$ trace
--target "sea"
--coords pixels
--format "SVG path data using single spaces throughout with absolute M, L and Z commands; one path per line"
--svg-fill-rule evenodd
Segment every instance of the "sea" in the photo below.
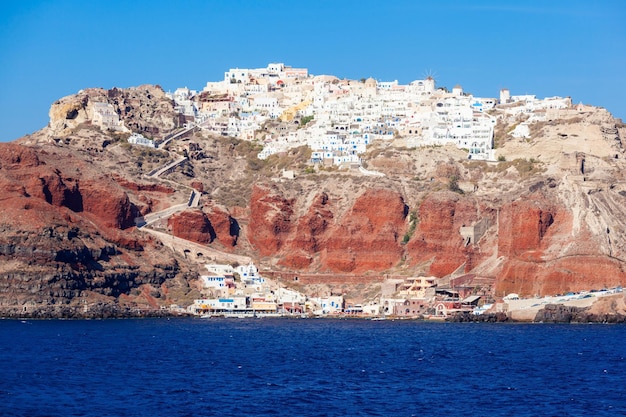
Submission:
M 62 320 L 0 320 L 0 416 L 621 416 L 626 415 L 626 325 L 576 324 L 439 323 L 405 320 L 303 319 L 182 319 Z

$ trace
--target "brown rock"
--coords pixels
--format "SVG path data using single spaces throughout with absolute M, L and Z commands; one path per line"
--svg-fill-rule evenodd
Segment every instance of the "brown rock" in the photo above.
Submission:
M 500 210 L 499 225 L 498 255 L 515 257 L 525 254 L 529 255 L 531 251 L 535 251 L 539 249 L 543 238 L 555 220 L 554 210 L 544 206 L 540 206 L 538 201 L 533 201 L 525 200 L 506 205 Z M 537 257 L 542 254 L 534 252 Z
M 142 184 L 131 181 L 118 175 L 114 175 L 113 177 L 118 184 L 124 188 L 135 191 L 144 192 L 156 192 L 166 194 L 172 194 L 176 191 L 170 187 L 165 186 L 161 184 L 152 183 L 146 184 Z
M 448 191 L 430 194 L 420 205 L 418 213 L 418 225 L 414 235 L 407 245 L 407 251 L 412 265 L 421 264 L 430 262 L 429 273 L 435 276 L 442 277 L 454 271 L 465 264 L 464 271 L 468 272 L 482 260 L 489 256 L 489 253 L 482 252 L 479 247 L 474 246 L 475 242 L 470 245 L 466 245 L 460 233 L 461 226 L 470 226 L 482 220 L 492 223 L 495 216 L 492 209 L 482 207 L 473 199 Z
M 236 219 L 235 219 L 225 210 L 213 204 L 204 207 L 205 213 L 215 232 L 218 241 L 227 247 L 232 247 L 236 246 L 239 235 L 239 225 Z
M 125 127 L 131 131 L 146 134 L 153 137 L 163 137 L 169 132 L 176 128 L 179 118 L 172 101 L 165 96 L 165 92 L 159 86 L 143 85 L 135 88 L 123 89 L 114 88 L 110 90 L 106 90 L 99 88 L 90 88 L 82 90 L 76 94 L 65 97 L 52 104 L 49 113 L 51 134 L 55 136 L 66 137 L 82 126 L 90 126 L 92 121 L 94 103 L 102 102 L 111 104 L 123 122 Z
M 321 254 L 321 260 L 322 268 L 333 271 L 359 273 L 367 271 L 380 271 L 388 269 L 396 265 L 401 258 L 403 250 L 398 239 L 402 234 L 405 228 L 405 220 L 407 213 L 407 207 L 400 193 L 385 189 L 368 189 L 357 198 L 351 210 L 344 215 L 333 230 L 329 231 L 329 235 Z
M 13 169 L 19 167 L 25 168 L 28 167 L 34 167 L 44 164 L 38 157 L 34 150 L 26 147 L 11 143 L 2 143 L 0 147 L 0 168 L 7 169 Z
M 216 236 L 214 228 L 204 212 L 198 209 L 193 210 L 187 210 L 169 217 L 168 226 L 170 228 L 173 235 L 180 238 L 190 240 L 198 243 L 207 244 L 213 242 Z
M 192 181 L 190 185 L 191 185 L 192 188 L 201 193 L 205 192 L 204 191 L 204 185 L 202 182 L 196 181 Z
M 6 191 L 14 190 L 22 195 L 42 200 L 53 206 L 60 207 L 65 207 L 75 212 L 85 212 L 91 214 L 91 219 L 107 227 L 124 229 L 133 226 L 137 210 L 130 202 L 128 197 L 115 182 L 104 176 L 96 179 L 83 180 L 79 161 L 63 161 L 62 168 L 54 168 L 41 162 L 38 156 L 31 150 L 21 145 L 7 144 L 0 144 L 0 153 L 4 161 L 12 161 L 11 165 L 3 164 L 3 183 Z M 61 169 L 70 170 L 75 162 L 73 175 L 66 174 Z
M 253 188 L 250 203 L 249 240 L 257 249 L 262 256 L 266 256 L 276 254 L 283 246 L 293 228 L 292 217 L 294 213 L 293 207 L 294 203 L 294 199 L 287 199 L 281 195 L 278 191 L 263 186 L 255 185 Z
M 290 268 L 299 269 L 303 269 L 309 267 L 313 261 L 315 254 L 321 250 L 325 240 L 327 230 L 334 225 L 333 218 L 334 216 L 332 212 L 328 194 L 323 192 L 317 195 L 313 203 L 306 214 L 298 220 L 294 236 L 290 238 L 287 244 L 288 249 L 286 254 L 280 259 L 280 264 Z

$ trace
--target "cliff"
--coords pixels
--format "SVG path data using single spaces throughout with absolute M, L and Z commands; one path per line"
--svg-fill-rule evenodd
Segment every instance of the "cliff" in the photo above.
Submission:
M 622 125 L 601 109 L 569 110 L 541 126 L 533 140 L 521 141 L 506 135 L 500 138 L 498 152 L 506 160 L 497 162 L 470 161 L 454 146 L 408 149 L 402 138 L 373 143 L 364 157 L 368 168 L 385 176 L 368 176 L 357 170 L 318 167 L 311 169 L 306 148 L 299 148 L 259 161 L 257 143 L 193 132 L 160 150 L 129 146 L 123 134 L 92 125 L 93 103 L 110 103 L 127 128 L 162 138 L 179 123 L 172 104 L 159 87 L 144 86 L 133 89 L 88 89 L 51 105 L 51 126 L 11 144 L 0 144 L 0 287 L 0 313 L 6 315 L 41 312 L 61 315 L 79 311 L 119 311 L 182 304 L 198 293 L 194 281 L 204 262 L 218 262 L 249 255 L 265 273 L 303 274 L 318 285 L 328 276 L 354 293 L 365 293 L 388 276 L 434 275 L 448 282 L 460 280 L 497 298 L 511 292 L 532 296 L 602 288 L 626 284 L 626 188 Z M 155 235 L 135 228 L 136 218 L 187 203 L 192 188 L 203 194 L 199 206 L 168 214 L 149 226 Z M 146 174 L 183 156 L 188 158 L 157 178 Z M 606 123 L 616 126 L 616 138 L 602 136 Z M 284 169 L 296 171 L 295 179 L 281 177 Z M 502 117 L 503 131 L 516 122 Z M 158 240 L 156 231 L 175 238 Z
M 100 316 L 103 311 L 110 311 L 113 305 L 129 314 L 140 314 L 142 308 L 155 306 L 154 297 L 159 298 L 158 304 L 167 303 L 166 287 L 184 285 L 177 279 L 184 276 L 186 270 L 160 243 L 131 230 L 137 210 L 122 187 L 105 175 L 84 164 L 80 159 L 67 155 L 61 158 L 46 151 L 14 144 L 0 144 L 0 253 L 0 314 L 7 316 L 34 316 L 45 315 L 76 316 L 91 315 Z M 147 291 L 150 297 L 143 296 L 142 291 Z
M 167 98 L 164 92 L 159 86 L 144 85 L 134 88 L 124 89 L 114 88 L 107 90 L 99 88 L 91 88 L 82 90 L 77 94 L 65 97 L 52 104 L 49 113 L 50 120 L 48 135 L 56 137 L 66 137 L 76 133 L 80 130 L 94 125 L 94 113 L 96 103 L 106 103 L 112 106 L 115 114 L 123 123 L 125 132 L 131 131 L 144 134 L 150 137 L 161 138 L 181 124 L 178 114 L 174 111 L 174 102 Z

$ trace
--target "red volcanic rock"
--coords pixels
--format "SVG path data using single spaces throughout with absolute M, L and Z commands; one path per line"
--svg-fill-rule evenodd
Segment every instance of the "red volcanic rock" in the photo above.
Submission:
M 204 185 L 202 182 L 196 181 L 192 181 L 191 183 L 191 187 L 197 191 L 201 193 L 204 192 Z
M 187 210 L 170 217 L 168 221 L 168 227 L 170 228 L 173 235 L 180 238 L 190 240 L 198 243 L 207 244 L 213 242 L 216 236 L 214 228 L 204 212 L 198 209 L 196 210 Z
M 166 208 L 169 204 L 164 196 L 172 194 L 176 191 L 172 188 L 160 184 L 152 183 L 137 183 L 126 179 L 118 175 L 114 175 L 113 178 L 119 186 L 128 191 L 136 205 L 135 207 L 137 215 L 143 215 Z M 162 204 L 166 204 L 163 208 Z
M 137 191 L 157 192 L 167 194 L 172 194 L 176 191 L 169 187 L 159 184 L 152 184 L 154 183 L 146 184 L 139 184 L 128 180 L 117 175 L 113 177 L 118 184 L 123 187 L 130 190 Z
M 249 209 L 246 207 L 232 206 L 228 208 L 230 212 L 232 217 L 237 219 L 244 220 L 248 220 L 249 218 Z
M 516 293 L 526 296 L 541 295 L 539 296 L 552 295 L 566 292 L 615 287 L 623 284 L 626 280 L 626 272 L 623 265 L 620 261 L 606 256 L 596 255 L 581 256 L 583 255 L 543 262 L 512 259 L 507 260 L 501 273 L 498 277 L 495 288 L 496 295 L 502 296 L 511 293 Z
M 418 212 L 418 225 L 414 235 L 406 247 L 412 265 L 431 262 L 429 273 L 435 276 L 441 277 L 453 272 L 465 263 L 465 272 L 469 272 L 487 254 L 481 254 L 473 246 L 466 246 L 463 238 L 460 233 L 461 226 L 470 226 L 483 219 L 488 222 L 492 222 L 493 213 L 489 210 L 479 208 L 476 201 L 451 192 L 441 192 L 432 194 L 422 202 Z
M 539 202 L 526 200 L 509 204 L 502 207 L 499 218 L 499 231 L 498 256 L 510 256 L 515 257 L 532 250 L 539 250 L 541 241 L 554 221 L 554 216 L 549 208 L 539 206 Z
M 31 171 L 25 180 L 24 185 L 27 192 L 31 197 L 38 198 L 45 201 L 50 204 L 59 207 L 66 207 L 71 209 L 72 211 L 79 212 L 83 210 L 82 201 L 77 181 L 70 178 L 63 178 L 58 170 L 51 170 L 46 167 L 42 167 L 35 172 Z
M 236 245 L 239 234 L 239 226 L 237 221 L 226 211 L 214 205 L 211 205 L 205 208 L 207 217 L 215 232 L 218 241 L 228 247 L 232 247 Z
M 20 145 L 9 143 L 2 143 L 0 146 L 0 168 L 6 169 L 20 167 L 24 168 L 29 167 L 34 167 L 44 164 L 38 157 L 34 150 Z
M 93 215 L 106 227 L 125 229 L 134 225 L 134 219 L 138 213 L 130 201 L 127 194 L 120 189 L 113 181 L 108 181 L 103 176 L 97 180 L 93 181 L 82 181 L 80 184 L 80 192 L 83 210 Z
M 4 316 L 55 316 L 72 317 L 92 311 L 98 316 L 98 308 L 105 303 L 113 305 L 126 293 L 144 284 L 160 286 L 167 280 L 171 280 L 179 273 L 179 266 L 167 249 L 133 230 L 121 230 L 132 218 L 133 206 L 128 203 L 128 197 L 116 183 L 105 177 L 93 176 L 94 172 L 77 158 L 42 152 L 35 154 L 32 149 L 16 144 L 0 144 L 0 287 L 5 297 L 0 296 L 0 313 Z
M 33 150 L 22 145 L 10 144 L 0 144 L 0 169 L 2 169 L 5 191 L 13 190 L 28 197 L 42 200 L 53 206 L 60 207 L 65 207 L 77 213 L 84 212 L 89 214 L 91 220 L 105 227 L 125 229 L 134 225 L 134 218 L 137 212 L 127 196 L 115 182 L 104 176 L 94 180 L 83 179 L 79 167 L 81 162 L 77 160 L 65 161 L 56 161 L 57 168 L 44 164 Z M 72 176 L 61 170 L 72 171 Z
M 607 237 L 595 235 L 585 228 L 576 234 L 572 233 L 572 217 L 568 210 L 553 203 L 539 199 L 540 200 L 522 201 L 506 205 L 500 211 L 498 255 L 503 257 L 504 263 L 495 285 L 496 295 L 504 295 L 514 292 L 525 296 L 542 295 L 552 295 L 563 292 L 596 289 L 621 285 L 626 281 L 626 273 L 624 263 L 608 254 L 602 253 L 600 241 Z
M 385 189 L 369 189 L 357 198 L 351 210 L 342 217 L 335 228 L 331 230 L 322 251 L 321 262 L 324 269 L 339 272 L 351 272 L 356 273 L 368 271 L 381 271 L 392 267 L 401 259 L 403 250 L 398 240 L 405 228 L 405 220 L 407 213 L 407 208 L 402 197 L 399 193 Z
M 285 244 L 289 248 L 285 256 L 278 262 L 282 265 L 295 269 L 303 269 L 309 267 L 313 261 L 314 254 L 320 250 L 327 230 L 333 223 L 333 213 L 330 207 L 328 194 L 324 193 L 320 193 L 316 197 L 313 203 L 309 208 L 307 214 L 299 219 L 297 223 L 295 235 Z
M 290 250 L 279 260 L 279 264 L 289 268 L 296 271 L 301 270 L 305 270 L 310 267 L 314 260 L 313 256 L 302 250 L 294 249 L 295 250 Z
M 549 243 L 542 241 L 549 228 L 555 222 L 555 217 L 545 203 L 534 200 L 523 200 L 504 205 L 500 210 L 498 228 L 498 255 L 506 258 L 503 267 L 496 281 L 496 293 L 503 295 L 513 292 L 525 295 L 534 295 L 543 294 L 543 280 L 539 277 L 544 274 L 546 265 L 542 262 L 543 250 Z
M 255 185 L 252 192 L 250 203 L 250 217 L 248 229 L 250 243 L 254 245 L 262 256 L 266 256 L 276 254 L 283 246 L 293 228 L 292 220 L 294 200 L 287 199 L 277 192 L 265 187 Z

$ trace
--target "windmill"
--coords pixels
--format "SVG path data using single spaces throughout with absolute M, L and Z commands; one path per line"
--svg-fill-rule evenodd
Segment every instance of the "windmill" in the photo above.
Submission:
M 435 79 L 439 76 L 438 75 L 435 70 L 429 68 L 429 69 L 424 70 L 422 76 L 424 80 L 437 80 Z

